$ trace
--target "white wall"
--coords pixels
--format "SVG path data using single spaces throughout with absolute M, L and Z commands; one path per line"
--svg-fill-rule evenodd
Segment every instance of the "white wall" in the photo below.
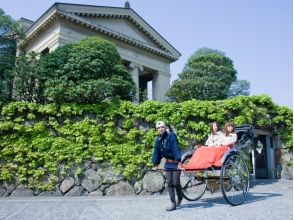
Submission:
M 46 30 L 40 35 L 29 43 L 25 48 L 24 51 L 26 53 L 33 51 L 38 52 L 44 51 L 43 50 L 48 47 L 51 50 L 49 51 L 56 49 L 58 46 L 58 41 L 60 29 L 60 26 L 58 22 L 56 22 Z

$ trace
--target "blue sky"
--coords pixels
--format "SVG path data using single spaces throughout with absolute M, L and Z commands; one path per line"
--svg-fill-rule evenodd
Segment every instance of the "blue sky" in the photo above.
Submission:
M 292 0 L 184 0 L 180 1 L 162 0 L 129 0 L 131 7 L 135 11 L 178 50 L 182 55 L 179 60 L 171 64 L 172 80 L 176 79 L 178 75 L 182 70 L 187 59 L 199 48 L 206 47 L 223 51 L 234 62 L 234 66 L 238 73 L 238 79 L 243 79 L 251 82 L 251 95 L 268 94 L 276 104 L 288 106 L 293 109 L 293 70 L 292 66 L 293 56 L 293 22 L 292 15 L 293 11 Z M 9 15 L 16 19 L 23 17 L 34 21 L 43 14 L 55 1 L 51 0 L 0 0 L 0 7 Z M 58 0 L 61 2 L 107 6 L 123 7 L 125 0 L 74 0 L 68 1 Z

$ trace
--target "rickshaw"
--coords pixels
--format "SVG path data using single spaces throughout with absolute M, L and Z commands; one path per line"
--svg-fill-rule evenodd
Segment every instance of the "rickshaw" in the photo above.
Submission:
M 209 182 L 218 184 L 218 188 L 220 188 L 223 196 L 228 203 L 234 206 L 242 204 L 245 200 L 248 193 L 250 176 L 247 164 L 242 152 L 249 148 L 253 143 L 254 135 L 252 126 L 246 125 L 241 126 L 236 126 L 237 140 L 233 147 L 228 150 L 223 156 L 223 162 L 221 167 L 210 167 L 206 169 L 196 169 L 186 170 L 181 173 L 181 178 L 180 178 L 183 195 L 188 201 L 194 201 L 198 200 L 203 196 L 205 192 L 209 190 L 213 193 L 214 191 L 210 185 L 209 187 Z M 182 163 L 187 164 L 190 160 L 195 150 L 190 150 L 182 155 Z

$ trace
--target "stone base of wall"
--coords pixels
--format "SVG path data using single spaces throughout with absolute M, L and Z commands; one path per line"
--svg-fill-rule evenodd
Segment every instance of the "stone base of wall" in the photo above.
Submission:
M 35 191 L 22 184 L 4 182 L 0 183 L 0 196 L 9 196 L 13 197 L 30 196 L 112 196 L 135 195 L 141 195 L 164 194 L 166 191 L 166 180 L 164 176 L 161 172 L 148 171 L 143 174 L 142 178 L 132 182 L 125 179 L 122 174 L 112 169 L 110 166 L 101 168 L 99 164 L 95 164 L 89 161 L 83 163 L 87 165 L 82 174 L 77 177 L 75 174 L 69 175 L 57 183 L 53 191 Z
M 284 165 L 283 167 L 282 165 L 281 178 L 282 179 L 288 179 L 293 180 L 293 167 L 291 166 Z
M 283 152 L 282 160 L 282 164 L 277 170 L 280 174 L 280 178 L 283 179 L 293 179 L 293 154 L 288 152 Z

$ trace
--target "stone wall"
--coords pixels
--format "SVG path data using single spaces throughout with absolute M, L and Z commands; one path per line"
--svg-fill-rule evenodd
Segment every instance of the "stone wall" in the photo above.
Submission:
M 48 191 L 34 191 L 26 186 L 21 184 L 3 182 L 5 183 L 0 184 L 0 196 L 9 196 L 13 197 L 28 196 L 112 196 L 135 195 L 144 195 L 161 194 L 166 192 L 166 180 L 164 176 L 161 172 L 149 171 L 144 171 L 141 179 L 130 181 L 126 180 L 122 175 L 122 174 L 114 170 L 110 166 L 103 164 L 99 164 L 89 161 L 85 161 L 83 164 L 84 168 L 82 174 L 78 176 L 71 172 L 67 177 L 60 179 L 56 185 L 54 190 L 50 192 Z
M 282 150 L 282 158 L 281 175 L 281 179 L 293 179 L 293 155 L 292 151 L 290 154 L 288 151 L 284 150 Z
M 11 197 L 34 196 L 112 196 L 139 195 L 167 194 L 167 188 L 166 179 L 163 172 L 159 172 L 150 170 L 146 171 L 142 171 L 142 178 L 130 181 L 125 179 L 122 174 L 115 170 L 113 170 L 111 166 L 106 164 L 100 164 L 90 161 L 85 161 L 83 164 L 83 171 L 81 175 L 77 176 L 73 170 L 64 178 L 61 178 L 55 186 L 54 191 L 45 191 L 33 190 L 22 184 L 3 182 L 5 183 L 0 183 L 0 197 L 6 197 L 11 196 Z M 285 152 L 283 155 L 283 162 L 281 176 L 282 179 L 293 179 L 293 168 L 291 164 L 289 167 L 289 161 L 292 161 L 293 155 Z M 217 191 L 217 189 L 211 188 L 210 191 Z M 163 160 L 160 166 L 162 169 Z M 43 179 L 46 181 L 47 177 Z M 212 187 L 215 183 L 211 184 Z M 209 188 L 209 182 L 208 184 L 208 190 Z

